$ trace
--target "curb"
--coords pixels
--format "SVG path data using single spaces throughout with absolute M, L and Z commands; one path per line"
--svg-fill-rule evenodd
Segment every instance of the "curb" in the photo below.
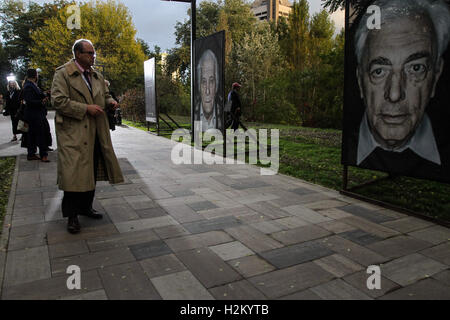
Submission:
M 9 240 L 13 210 L 15 200 L 15 196 L 17 185 L 19 169 L 19 160 L 20 156 L 16 156 L 16 162 L 9 196 L 7 208 L 4 219 L 2 232 L 0 240 L 0 300 L 1 300 L 3 289 L 3 284 L 6 267 L 6 263 L 7 249 Z

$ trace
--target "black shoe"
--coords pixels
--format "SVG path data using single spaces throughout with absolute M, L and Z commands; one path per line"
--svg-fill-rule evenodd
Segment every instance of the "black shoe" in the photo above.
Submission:
M 94 219 L 102 219 L 103 217 L 103 215 L 97 212 L 95 209 L 91 208 L 86 212 L 80 213 L 80 215 L 88 217 Z
M 68 232 L 74 234 L 79 233 L 81 229 L 81 227 L 80 225 L 77 217 L 69 217 L 68 219 L 68 223 L 67 228 Z

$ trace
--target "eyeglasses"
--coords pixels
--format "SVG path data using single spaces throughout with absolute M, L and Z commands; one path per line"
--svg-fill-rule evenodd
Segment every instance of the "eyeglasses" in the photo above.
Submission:
M 96 53 L 93 51 L 83 51 L 85 52 L 82 51 L 81 53 L 85 53 L 91 55 L 92 56 L 96 56 Z

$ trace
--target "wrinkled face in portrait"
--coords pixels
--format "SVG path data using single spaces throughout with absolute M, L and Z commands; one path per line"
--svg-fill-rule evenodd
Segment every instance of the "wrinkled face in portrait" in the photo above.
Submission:
M 87 42 L 82 42 L 83 48 L 82 52 L 77 52 L 76 56 L 77 60 L 80 64 L 82 66 L 85 68 L 89 68 L 95 64 L 96 53 L 94 48 L 91 44 Z
M 357 74 L 361 97 L 365 103 L 368 123 L 375 139 L 383 146 L 389 148 L 397 148 L 407 143 L 424 117 L 425 108 L 434 94 L 436 84 L 442 71 L 443 63 L 442 59 L 436 57 L 436 40 L 433 27 L 427 17 L 415 14 L 380 25 L 382 29 L 370 31 L 366 41 L 361 63 L 358 67 Z
M 201 62 L 200 68 L 201 72 L 200 87 L 203 112 L 206 118 L 208 118 L 212 115 L 214 106 L 214 100 L 216 92 L 216 68 L 214 60 L 208 56 Z
M 15 88 L 15 82 L 13 81 L 9 81 L 8 86 L 9 86 L 9 90 L 14 90 Z

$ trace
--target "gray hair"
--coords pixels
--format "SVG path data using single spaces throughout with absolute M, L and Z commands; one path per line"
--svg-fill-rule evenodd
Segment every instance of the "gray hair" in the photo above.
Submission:
M 20 90 L 20 88 L 17 81 L 8 81 L 7 88 L 8 92 L 10 89 L 10 82 L 13 82 L 14 83 L 13 87 L 15 88 L 13 89 Z
M 217 59 L 214 53 L 209 49 L 207 49 L 202 55 L 197 66 L 197 74 L 198 78 L 197 81 L 198 87 L 200 90 L 201 80 L 201 66 L 204 61 L 208 59 L 210 59 L 214 61 L 215 75 L 216 83 L 219 82 L 219 77 L 218 64 Z M 217 85 L 216 87 L 216 92 L 217 90 Z
M 81 52 L 83 48 L 83 43 L 88 43 L 92 45 L 94 47 L 91 41 L 86 39 L 80 39 L 76 40 L 72 48 L 72 51 L 74 59 L 76 58 L 75 53 L 77 52 Z
M 447 48 L 450 38 L 450 13 L 448 5 L 443 0 L 375 0 L 372 4 L 380 7 L 381 11 L 381 25 L 389 21 L 394 21 L 400 17 L 407 17 L 413 14 L 427 15 L 433 25 L 436 38 L 436 52 L 435 61 L 437 62 Z M 370 30 L 367 27 L 367 21 L 371 14 L 365 13 L 358 25 L 355 34 L 355 52 L 358 64 L 360 64 L 368 35 Z

